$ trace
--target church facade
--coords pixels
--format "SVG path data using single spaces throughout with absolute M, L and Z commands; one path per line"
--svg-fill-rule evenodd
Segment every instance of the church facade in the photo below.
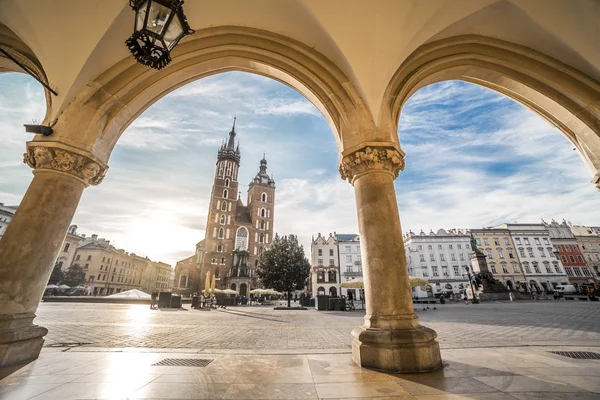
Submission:
M 198 244 L 196 252 L 200 275 L 200 290 L 204 289 L 206 273 L 210 271 L 217 279 L 217 288 L 237 290 L 241 295 L 248 297 L 250 290 L 260 287 L 255 273 L 261 253 L 272 243 L 273 231 L 275 196 L 275 182 L 267 173 L 267 161 L 264 156 L 260 161 L 259 170 L 249 184 L 247 195 L 246 204 L 242 201 L 238 178 L 241 156 L 239 145 L 235 143 L 235 120 L 227 141 L 218 149 L 215 174 L 213 184 L 204 240 Z

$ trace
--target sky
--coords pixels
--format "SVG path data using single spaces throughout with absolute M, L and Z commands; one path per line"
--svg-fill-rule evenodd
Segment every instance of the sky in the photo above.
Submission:
M 281 234 L 297 234 L 309 256 L 311 236 L 331 233 L 358 233 L 353 187 L 339 177 L 337 149 L 333 135 L 325 119 L 311 103 L 293 89 L 264 77 L 238 72 L 228 72 L 191 83 L 173 92 L 151 106 L 124 132 L 109 160 L 110 169 L 102 184 L 85 190 L 73 220 L 79 233 L 96 234 L 110 240 L 116 247 L 174 265 L 177 261 L 193 254 L 197 242 L 203 239 L 218 147 L 231 129 L 233 115 L 237 116 L 236 130 L 242 154 L 239 182 L 245 204 L 247 185 L 255 175 L 264 152 L 276 183 L 275 231 Z M 394 183 L 403 230 L 415 232 L 455 228 L 478 228 L 508 222 L 539 222 L 543 219 L 569 220 L 574 224 L 600 225 L 599 194 L 590 182 L 591 176 L 571 143 L 555 128 L 526 108 L 495 92 L 469 83 L 450 81 L 431 85 L 420 90 L 407 102 L 401 114 L 398 133 L 406 158 L 406 168 Z M 26 141 L 33 137 L 24 132 L 23 124 L 43 119 L 45 104 L 42 88 L 35 80 L 23 74 L 1 74 L 0 82 L 0 202 L 10 205 L 19 204 L 32 178 L 31 170 L 22 161 Z

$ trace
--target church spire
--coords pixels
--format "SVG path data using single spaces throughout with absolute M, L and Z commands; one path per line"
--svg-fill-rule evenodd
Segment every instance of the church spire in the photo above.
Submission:
M 236 117 L 234 116 L 232 128 L 229 133 L 229 137 L 225 143 L 224 141 L 218 152 L 218 160 L 229 159 L 239 163 L 241 157 L 239 147 L 239 140 L 236 148 L 235 138 L 236 134 L 235 129 Z
M 232 129 L 229 134 L 229 139 L 227 145 L 227 149 L 229 149 L 233 150 L 235 146 L 235 138 L 236 134 L 235 129 L 236 117 L 234 116 Z

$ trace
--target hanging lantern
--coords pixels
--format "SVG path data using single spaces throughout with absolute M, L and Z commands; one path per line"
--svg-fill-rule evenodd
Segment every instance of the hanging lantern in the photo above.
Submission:
M 140 64 L 159 70 L 171 62 L 170 52 L 182 38 L 195 32 L 188 24 L 182 8 L 184 0 L 130 0 L 129 4 L 136 13 L 133 34 L 125 43 L 133 55 Z

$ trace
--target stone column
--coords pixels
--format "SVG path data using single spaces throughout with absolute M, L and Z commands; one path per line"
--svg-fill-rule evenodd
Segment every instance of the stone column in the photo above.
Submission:
M 366 304 L 365 324 L 353 330 L 352 352 L 354 361 L 360 366 L 383 371 L 404 373 L 432 371 L 442 368 L 441 357 L 435 331 L 420 325 L 413 306 L 398 210 L 393 181 L 404 167 L 404 155 L 397 145 L 391 144 L 367 143 L 355 150 L 344 153 L 340 165 L 340 171 L 343 179 L 348 179 L 355 189 L 361 245 Z
M 85 186 L 99 184 L 106 173 L 107 167 L 89 154 L 59 143 L 49 142 L 28 142 L 24 162 L 33 168 L 34 177 L 0 243 L 0 375 L 10 367 L 18 366 L 36 359 L 41 349 L 47 329 L 34 324 L 35 312 L 41 299 L 61 246 Z

